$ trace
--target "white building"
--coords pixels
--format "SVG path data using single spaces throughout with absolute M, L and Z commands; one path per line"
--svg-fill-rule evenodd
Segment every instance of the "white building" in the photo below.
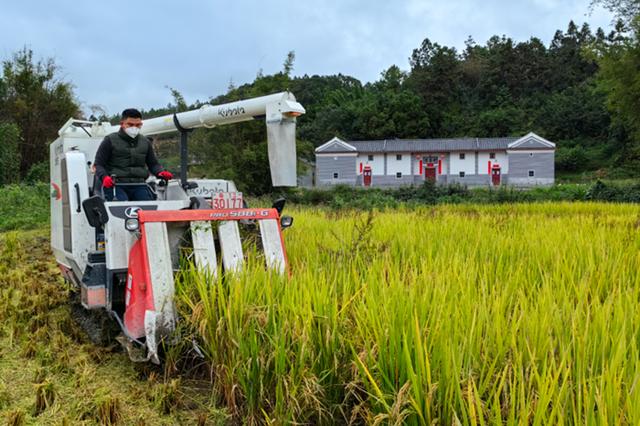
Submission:
M 428 179 L 440 184 L 459 183 L 471 186 L 506 185 L 523 186 L 550 185 L 554 183 L 554 166 L 555 144 L 533 133 L 523 137 L 496 138 L 429 139 L 360 141 L 345 141 L 334 138 L 316 149 L 316 186 L 339 184 L 381 186 L 394 186 L 418 184 Z

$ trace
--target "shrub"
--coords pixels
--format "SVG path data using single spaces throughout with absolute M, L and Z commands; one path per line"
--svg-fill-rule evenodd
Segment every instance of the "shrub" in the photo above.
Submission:
M 607 184 L 600 180 L 599 180 L 591 186 L 587 191 L 585 195 L 586 200 L 615 202 L 640 202 L 640 183 L 629 185 L 623 185 Z
M 48 224 L 49 215 L 50 186 L 43 183 L 38 183 L 33 185 L 11 185 L 0 187 L 0 232 L 9 230 L 28 229 L 32 229 Z
M 579 171 L 584 169 L 588 160 L 587 155 L 583 147 L 578 146 L 566 149 L 564 148 L 559 148 L 556 157 L 556 165 L 558 170 L 567 171 Z
M 32 165 L 28 171 L 26 175 L 24 180 L 29 183 L 44 182 L 49 182 L 49 162 L 41 162 Z

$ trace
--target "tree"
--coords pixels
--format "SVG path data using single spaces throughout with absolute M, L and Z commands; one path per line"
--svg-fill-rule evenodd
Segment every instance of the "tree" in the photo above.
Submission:
M 442 137 L 451 136 L 453 132 L 445 126 L 447 111 L 460 106 L 462 69 L 460 59 L 455 48 L 446 47 L 432 42 L 427 38 L 422 43 L 420 48 L 414 50 L 410 59 L 411 73 L 407 80 L 408 87 L 420 97 L 429 120 L 429 128 L 424 136 L 435 137 Z
M 0 121 L 16 123 L 21 133 L 20 154 L 20 174 L 24 177 L 32 166 L 48 160 L 48 144 L 57 137 L 57 131 L 69 118 L 78 114 L 79 109 L 73 94 L 72 85 L 58 78 L 59 68 L 52 59 L 35 61 L 31 50 L 25 47 L 13 55 L 13 59 L 3 61 L 0 79 Z
M 636 167 L 640 166 L 640 106 L 640 0 L 599 0 L 592 3 L 602 5 L 613 12 L 622 19 L 616 25 L 616 30 L 606 39 L 595 44 L 594 50 L 600 66 L 599 79 L 600 85 L 607 94 L 607 105 L 612 114 L 612 127 L 618 134 L 622 136 L 620 154 L 617 162 L 630 164 Z
M 183 112 L 188 110 L 188 106 L 184 97 L 181 93 L 181 92 L 174 88 L 168 86 L 164 86 L 170 90 L 171 96 L 173 97 L 175 104 L 175 111 L 173 112 Z
M 4 123 L 0 123 L 0 143 L 2 147 L 0 150 L 0 185 L 4 185 L 18 182 L 19 175 L 20 155 L 19 151 L 20 135 L 18 127 L 13 124 Z
M 640 0 L 592 0 L 591 5 L 591 9 L 599 5 L 612 12 L 619 18 L 628 23 L 630 23 L 640 15 Z
M 293 70 L 295 59 L 295 52 L 293 51 L 289 51 L 283 65 L 283 74 L 284 74 L 288 77 L 290 77 L 291 73 Z

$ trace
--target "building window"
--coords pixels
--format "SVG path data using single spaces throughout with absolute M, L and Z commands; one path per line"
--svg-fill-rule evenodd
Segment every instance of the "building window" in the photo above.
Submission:
M 372 155 L 368 155 L 368 161 L 372 161 L 374 160 L 374 156 Z
M 333 178 L 336 179 L 338 179 L 339 175 L 337 172 L 334 172 L 333 174 Z
M 533 157 L 534 154 L 533 153 L 529 153 L 530 157 Z
M 463 178 L 465 177 L 465 173 L 464 171 L 460 171 L 459 173 L 459 177 Z
M 437 163 L 438 161 L 438 157 L 436 156 L 426 156 L 425 159 L 427 163 Z
M 534 177 L 535 175 L 535 174 L 534 170 L 529 170 L 528 172 L 528 176 L 530 177 Z
M 496 153 L 492 152 L 489 154 L 489 158 L 491 159 L 495 159 L 495 154 Z
M 396 156 L 396 160 L 399 161 L 403 160 L 402 159 L 402 155 L 401 154 L 397 154 Z
M 459 157 L 460 160 L 464 160 L 465 158 L 465 153 L 461 153 L 460 152 Z
M 398 178 L 398 179 L 402 178 L 402 172 L 397 172 L 396 174 L 396 178 Z

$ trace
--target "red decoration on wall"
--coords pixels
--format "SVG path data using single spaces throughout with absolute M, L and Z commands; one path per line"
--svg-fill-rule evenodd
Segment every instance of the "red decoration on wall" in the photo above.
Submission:
M 420 174 L 421 176 L 424 172 L 423 165 L 423 160 L 421 160 L 419 162 L 419 166 Z
M 440 158 L 438 161 L 438 174 L 441 175 L 442 173 L 442 161 Z
M 488 174 L 491 174 L 491 170 L 492 164 L 491 166 L 491 161 L 488 161 Z

